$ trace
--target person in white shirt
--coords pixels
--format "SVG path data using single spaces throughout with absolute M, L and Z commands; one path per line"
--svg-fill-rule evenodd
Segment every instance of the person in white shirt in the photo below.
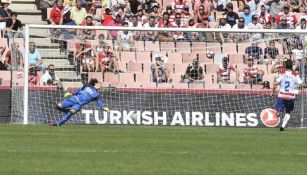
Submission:
M 45 72 L 42 76 L 40 80 L 40 85 L 43 86 L 56 86 L 60 89 L 64 88 L 63 87 L 62 82 L 61 84 L 60 80 L 55 73 L 55 66 L 52 64 L 51 63 L 48 67 L 48 71 Z
M 131 48 L 134 43 L 133 37 L 133 33 L 130 31 L 124 30 L 126 31 L 119 31 L 117 37 L 117 49 L 119 50 L 130 51 Z M 124 22 L 123 25 L 123 27 L 128 27 L 128 22 Z
M 263 29 L 263 25 L 258 22 L 258 17 L 255 15 L 253 15 L 252 18 L 252 22 L 248 24 L 248 29 Z M 262 34 L 258 33 L 253 33 L 252 35 L 251 33 L 250 39 L 253 40 L 258 40 L 262 38 Z
M 298 85 L 305 88 L 307 87 L 305 84 L 302 84 L 302 80 L 297 73 L 293 71 L 293 63 L 291 59 L 287 59 L 285 63 L 286 71 L 278 77 L 274 83 L 273 88 L 273 95 L 278 85 L 280 86 L 280 89 L 277 96 L 276 103 L 276 110 L 279 116 L 284 113 L 285 113 L 282 124 L 280 128 L 280 131 L 284 131 L 284 129 L 286 125 L 290 118 L 290 112 L 292 112 L 294 108 L 295 97 L 298 92 L 298 90 L 296 90 L 297 85 Z

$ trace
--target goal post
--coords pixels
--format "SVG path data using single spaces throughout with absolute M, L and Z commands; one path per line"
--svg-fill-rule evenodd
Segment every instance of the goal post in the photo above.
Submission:
M 302 52 L 305 56 L 305 36 L 307 32 L 303 30 L 274 30 L 270 29 L 256 30 L 252 29 L 246 30 L 234 29 L 228 30 L 211 28 L 146 28 L 95 26 L 66 26 L 44 25 L 26 25 L 24 37 L 24 61 L 28 64 L 29 58 L 29 43 L 34 42 L 43 59 L 43 65 L 46 69 L 52 63 L 56 72 L 62 83 L 63 87 L 42 85 L 29 85 L 29 69 L 29 64 L 24 65 L 23 81 L 19 79 L 13 82 L 23 82 L 22 86 L 18 83 L 13 84 L 12 90 L 16 95 L 12 97 L 15 102 L 12 106 L 12 123 L 41 124 L 57 121 L 63 114 L 53 108 L 54 104 L 63 100 L 64 92 L 79 88 L 91 78 L 96 78 L 103 84 L 102 97 L 105 105 L 111 109 L 110 113 L 98 111 L 96 103 L 91 103 L 83 107 L 81 111 L 71 118 L 70 124 L 131 124 L 154 125 L 182 125 L 213 126 L 248 127 L 269 127 L 276 126 L 277 120 L 273 120 L 270 112 L 262 113 L 265 108 L 274 108 L 274 96 L 270 96 L 272 89 L 266 89 L 262 83 L 266 80 L 272 88 L 275 74 L 270 73 L 273 62 L 256 65 L 265 72 L 262 81 L 258 83 L 244 83 L 244 69 L 247 65 L 245 60 L 249 55 L 242 52 L 246 47 L 250 47 L 253 42 L 257 42 L 259 47 L 264 51 L 270 41 L 274 42 L 280 51 L 284 52 L 283 40 L 287 44 L 294 36 L 300 39 L 303 46 Z M 134 41 L 133 48 L 124 49 L 116 46 L 118 41 L 107 38 L 107 31 L 156 32 L 172 32 L 212 34 L 216 36 L 214 41 L 199 40 L 165 41 L 158 40 L 154 42 L 145 40 Z M 105 34 L 105 40 L 118 64 L 119 72 L 109 71 L 103 73 L 96 70 L 96 63 L 92 70 L 87 70 L 87 59 L 82 60 L 76 57 L 80 52 L 80 45 L 95 50 L 91 54 L 95 63 L 97 55 L 98 37 L 101 33 Z M 305 102 L 306 94 L 304 90 L 300 90 L 296 100 L 296 106 L 288 126 L 295 127 L 306 127 Z M 193 64 L 194 59 L 198 61 L 203 70 L 204 82 L 195 83 L 182 81 L 182 77 L 186 72 L 188 66 Z M 166 62 L 171 81 L 163 82 L 153 82 L 153 73 L 152 66 L 156 61 L 156 57 L 161 57 L 162 62 Z M 72 38 L 59 38 L 52 33 L 57 30 L 64 30 L 95 31 L 96 35 L 94 39 L 80 40 L 77 35 Z M 217 82 L 219 76 L 217 72 L 223 61 L 224 56 L 228 58 L 228 62 L 239 72 L 239 82 L 236 82 L 236 72 L 232 70 L 229 76 L 232 81 L 225 83 Z M 224 35 L 247 34 L 249 39 L 242 41 L 227 41 L 223 43 L 216 39 L 220 33 Z M 305 78 L 305 59 L 301 59 L 300 66 L 301 78 Z M 279 53 L 279 57 L 288 57 L 292 59 L 294 54 Z M 60 53 L 61 43 L 65 43 L 65 53 Z M 262 37 L 254 39 L 251 35 L 260 33 Z M 21 94 L 23 101 L 16 104 L 16 100 L 20 100 Z M 271 38 L 266 38 L 269 34 L 277 37 Z M 40 30 L 43 34 L 35 34 Z M 39 70 L 40 77 L 44 74 Z M 265 121 L 272 118 L 271 122 Z

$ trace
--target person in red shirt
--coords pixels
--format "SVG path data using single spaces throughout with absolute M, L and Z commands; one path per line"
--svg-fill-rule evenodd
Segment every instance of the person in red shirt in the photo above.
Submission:
M 29 85 L 39 85 L 40 79 L 40 77 L 38 73 L 37 72 L 37 67 L 33 66 L 35 67 L 29 67 L 29 71 L 28 80 Z
M 99 70 L 102 72 L 102 76 L 104 76 L 104 73 L 108 71 L 112 71 L 115 73 L 121 72 L 119 71 L 119 67 L 117 59 L 113 53 L 111 52 L 110 47 L 108 44 L 104 44 L 103 47 L 103 51 L 97 54 L 96 61 L 96 72 L 100 71 Z
M 161 20 L 159 20 L 158 25 L 157 23 L 158 28 L 171 28 L 173 27 L 170 21 L 169 20 L 169 15 L 166 11 L 165 13 L 164 11 L 163 16 Z M 173 40 L 171 33 L 172 32 L 161 31 L 159 32 L 158 33 L 158 37 L 160 41 L 165 42 L 172 42 Z
M 62 15 L 64 8 L 63 4 L 63 0 L 56 0 L 56 6 L 53 7 L 50 14 L 49 22 L 54 25 L 60 25 L 60 20 L 61 22 Z
M 85 39 L 94 40 L 96 35 L 96 30 L 88 30 L 84 29 L 82 30 L 78 30 L 78 36 L 81 40 Z M 95 26 L 95 23 L 93 21 L 93 16 L 90 14 L 88 14 L 84 21 L 81 24 L 81 26 Z
M 247 67 L 243 68 L 244 78 L 244 83 L 247 84 L 257 84 L 261 82 L 263 78 L 264 72 L 263 70 L 259 70 L 258 66 L 255 64 L 254 63 L 254 58 L 253 60 L 252 56 L 249 56 L 247 60 Z

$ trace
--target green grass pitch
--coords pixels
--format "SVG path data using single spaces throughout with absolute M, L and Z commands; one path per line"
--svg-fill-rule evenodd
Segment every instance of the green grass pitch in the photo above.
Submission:
M 202 174 L 211 175 L 307 175 L 307 129 L 288 129 L 281 134 L 277 128 L 266 129 L 262 128 L 221 128 L 187 127 L 135 126 L 111 126 L 83 125 L 66 125 L 62 127 L 52 128 L 45 125 L 0 125 L 0 175 L 6 175 L 27 174 L 32 175 L 61 174 L 118 175 L 171 175 Z

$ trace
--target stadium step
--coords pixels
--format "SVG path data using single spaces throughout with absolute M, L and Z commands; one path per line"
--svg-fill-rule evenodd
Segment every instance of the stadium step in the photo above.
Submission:
M 37 37 L 41 38 L 41 37 L 45 38 L 49 36 L 50 36 L 50 32 L 49 29 L 41 29 L 31 28 L 30 31 L 30 37 L 33 38 L 37 38 Z M 34 23 L 37 24 L 42 24 L 46 25 L 48 23 L 44 21 L 40 21 L 39 23 Z
M 64 87 L 64 89 L 67 89 L 69 87 L 78 88 L 82 87 L 83 84 L 80 82 L 62 82 L 62 83 Z
M 78 79 L 78 76 L 77 76 L 75 71 L 57 71 L 56 73 L 59 78 L 62 79 L 67 79 L 68 76 L 69 78 L 70 79 Z
M 30 2 L 21 1 L 17 2 L 14 2 L 10 4 L 9 8 L 13 10 L 14 11 L 37 11 L 38 9 L 37 10 L 37 6 L 36 4 L 32 2 L 32 3 Z M 19 16 L 18 17 L 19 19 Z
M 65 64 L 65 66 L 70 65 L 70 62 L 66 59 L 43 59 L 43 64 L 47 66 L 50 64 L 54 64 L 57 68 L 58 64 L 60 68 L 60 65 L 64 66 Z
M 55 58 L 62 57 L 65 55 L 60 55 L 60 49 L 56 48 L 40 48 L 42 49 L 38 49 L 38 50 L 42 56 L 47 57 L 52 57 L 50 58 L 54 57 Z M 66 54 L 65 56 L 67 57 Z

